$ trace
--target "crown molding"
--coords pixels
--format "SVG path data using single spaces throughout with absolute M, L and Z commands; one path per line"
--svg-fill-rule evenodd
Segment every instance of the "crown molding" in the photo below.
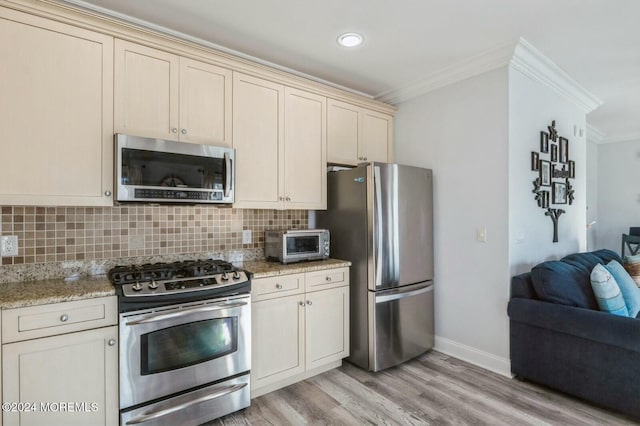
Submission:
M 374 99 L 393 104 L 397 104 L 425 94 L 440 88 L 499 68 L 503 66 L 510 66 L 532 79 L 546 86 L 559 93 L 588 113 L 601 105 L 602 101 L 592 94 L 564 71 L 540 52 L 523 38 L 519 38 L 517 42 L 504 45 L 484 52 L 473 57 L 431 74 L 406 86 L 380 93 Z
M 605 134 L 600 130 L 594 126 L 590 124 L 586 124 L 586 137 L 587 141 L 592 142 L 596 144 L 602 144 L 605 139 Z
M 88 3 L 82 0 L 54 0 L 110 18 L 167 36 L 182 40 L 245 60 L 255 63 L 322 84 L 331 87 L 369 99 L 375 99 L 372 95 L 325 80 L 278 64 L 250 55 L 174 30 L 140 19 L 105 8 Z
M 491 49 L 430 74 L 405 86 L 379 93 L 373 98 L 377 100 L 395 105 L 420 96 L 435 90 L 464 80 L 508 65 L 513 55 L 514 47 L 514 43 L 509 43 L 498 47 Z
M 511 61 L 511 67 L 521 72 L 536 81 L 540 82 L 564 96 L 587 113 L 592 111 L 602 104 L 602 101 L 581 85 L 573 78 L 524 39 L 520 38 L 515 47 L 513 57 Z
M 636 141 L 640 141 L 640 133 L 633 133 L 631 134 L 617 135 L 605 137 L 600 143 L 602 144 L 619 143 L 629 142 Z
M 622 143 L 627 142 L 640 141 L 640 133 L 634 133 L 614 135 L 608 135 L 603 132 L 594 126 L 587 123 L 587 140 L 594 143 L 600 144 Z

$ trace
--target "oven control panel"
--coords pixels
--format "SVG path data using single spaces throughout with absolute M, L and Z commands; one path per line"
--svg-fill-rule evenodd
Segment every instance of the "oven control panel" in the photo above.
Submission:
M 229 286 L 234 285 L 248 281 L 248 277 L 244 271 L 233 271 L 235 272 L 225 273 L 208 276 L 181 278 L 159 281 L 136 282 L 122 285 L 122 289 L 124 297 L 135 297 L 154 296 L 168 294 L 185 293 Z

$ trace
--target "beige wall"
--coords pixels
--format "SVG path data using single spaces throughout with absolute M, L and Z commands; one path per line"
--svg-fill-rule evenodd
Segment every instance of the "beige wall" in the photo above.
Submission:
M 264 248 L 264 229 L 305 228 L 308 222 L 308 212 L 303 210 L 289 211 L 219 208 L 211 206 L 157 206 L 132 205 L 119 207 L 90 208 L 1 206 L 1 235 L 17 235 L 19 240 L 19 256 L 11 258 L 2 258 L 2 265 L 44 263 L 65 261 L 106 259 L 126 257 L 252 249 Z M 242 232 L 245 228 L 252 230 L 253 240 L 252 244 L 242 244 Z M 144 248 L 135 248 L 142 240 Z

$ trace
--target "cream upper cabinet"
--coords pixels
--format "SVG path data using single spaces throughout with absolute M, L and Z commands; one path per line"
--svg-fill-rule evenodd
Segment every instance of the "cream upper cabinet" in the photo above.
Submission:
M 326 209 L 326 98 L 250 76 L 234 72 L 233 99 L 233 117 L 234 147 L 236 151 L 236 186 L 235 207 L 247 208 L 302 209 Z
M 115 132 L 143 136 L 223 146 L 231 146 L 232 140 L 231 117 L 231 96 L 232 74 L 230 70 L 122 40 L 115 40 L 115 97 L 114 102 Z
M 233 72 L 233 131 L 234 135 L 233 146 L 236 151 L 236 183 L 234 207 L 247 208 L 268 208 L 275 209 L 282 208 L 282 201 L 283 183 L 281 177 L 283 175 L 284 157 L 282 148 L 284 135 L 281 130 L 284 125 L 284 86 L 261 79 Z
M 393 162 L 393 159 L 390 153 L 392 149 L 393 121 L 392 116 L 365 109 L 361 111 L 362 127 L 360 145 L 360 153 L 364 161 Z
M 331 163 L 354 165 L 364 161 L 391 162 L 393 126 L 393 119 L 391 115 L 381 113 L 329 98 L 328 103 L 328 131 L 327 142 L 328 148 L 327 161 Z
M 230 70 L 186 58 L 180 58 L 180 140 L 188 142 L 218 145 L 232 147 L 232 74 Z
M 84 205 L 89 206 L 112 205 L 113 165 L 113 38 L 108 36 L 0 7 L 0 121 L 0 150 L 3 159 L 0 183 L 0 205 Z
M 287 87 L 285 93 L 284 179 L 284 190 L 282 195 L 285 199 L 286 207 L 296 209 L 326 209 L 326 97 Z

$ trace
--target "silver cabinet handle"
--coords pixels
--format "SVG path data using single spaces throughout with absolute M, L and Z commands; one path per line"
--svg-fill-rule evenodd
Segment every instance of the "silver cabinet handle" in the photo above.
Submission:
M 181 134 L 185 135 L 187 134 L 187 130 L 183 128 L 182 130 L 181 128 Z
M 67 314 L 63 314 L 62 316 L 61 314 L 60 321 L 63 322 L 67 322 L 69 318 Z
M 366 161 L 367 161 L 367 157 L 364 157 L 363 160 Z
M 110 346 L 114 346 L 116 344 L 116 340 L 115 339 L 111 339 L 108 341 L 108 345 Z
M 277 283 L 275 287 L 277 288 L 275 289 L 281 289 L 283 288 L 281 284 Z
M 306 304 L 308 305 L 312 305 L 312 301 L 308 300 L 307 300 Z
M 247 383 L 234 384 L 236 385 L 227 386 L 217 389 L 212 393 L 175 406 L 163 409 L 156 412 L 146 412 L 126 422 L 126 425 L 138 424 L 164 417 L 168 415 L 211 400 L 236 392 L 247 386 Z
M 109 190 L 106 190 L 104 193 L 105 196 L 110 197 L 112 194 L 113 193 Z
M 287 201 L 291 201 L 291 198 L 287 196 L 285 199 Z
M 358 158 L 358 160 L 362 160 L 363 159 L 360 155 Z
M 279 198 L 278 196 L 279 201 L 284 201 L 284 197 L 280 196 Z
M 329 282 L 332 281 L 331 277 L 328 276 L 324 279 Z
M 177 133 L 178 129 L 176 128 L 171 128 L 171 132 L 173 133 Z
M 302 308 L 303 307 L 305 306 L 305 302 L 304 301 L 300 301 L 299 304 Z

